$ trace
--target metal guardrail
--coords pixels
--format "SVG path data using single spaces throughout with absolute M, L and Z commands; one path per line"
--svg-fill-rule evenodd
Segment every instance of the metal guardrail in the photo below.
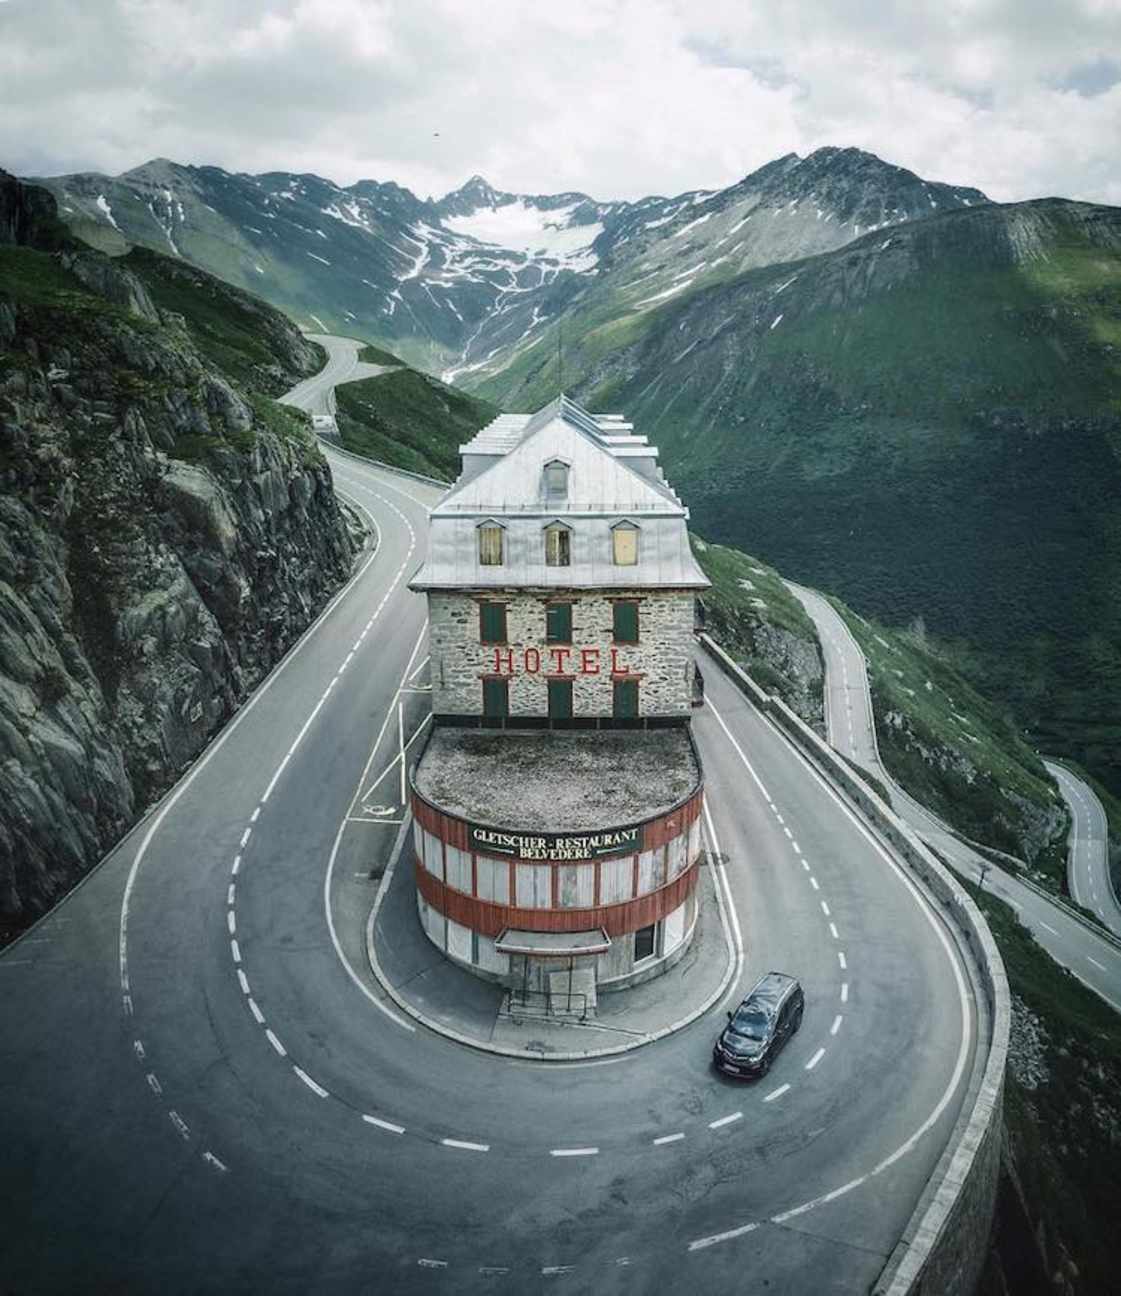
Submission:
M 402 468 L 353 451 L 342 447 L 329 438 L 318 437 L 323 441 L 336 453 L 363 463 L 378 467 L 421 482 L 448 490 L 454 483 Z

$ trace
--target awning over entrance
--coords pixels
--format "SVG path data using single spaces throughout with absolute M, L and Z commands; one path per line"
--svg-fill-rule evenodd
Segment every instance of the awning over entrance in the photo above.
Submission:
M 606 953 L 611 945 L 611 939 L 603 928 L 574 932 L 545 932 L 505 928 L 495 940 L 495 949 L 499 953 L 546 957 L 588 955 Z

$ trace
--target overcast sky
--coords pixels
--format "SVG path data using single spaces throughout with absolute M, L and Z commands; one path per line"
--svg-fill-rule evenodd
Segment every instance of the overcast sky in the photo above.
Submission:
M 423 196 L 443 193 L 479 172 L 498 188 L 534 193 L 578 189 L 603 199 L 721 187 L 779 155 L 854 144 L 933 179 L 978 186 L 1000 201 L 1055 194 L 1121 205 L 1121 0 L 522 0 L 0 0 L 0 166 L 25 176 L 92 169 L 116 173 L 158 155 L 242 171 L 312 171 L 344 184 L 364 177 L 401 182 Z

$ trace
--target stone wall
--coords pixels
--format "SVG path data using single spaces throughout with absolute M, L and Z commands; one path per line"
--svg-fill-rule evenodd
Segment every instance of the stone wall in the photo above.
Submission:
M 692 591 L 621 591 L 575 591 L 559 600 L 556 591 L 498 591 L 484 596 L 505 602 L 508 642 L 502 646 L 480 644 L 479 596 L 461 593 L 430 592 L 429 607 L 433 712 L 438 715 L 480 715 L 482 710 L 482 677 L 490 675 L 508 676 L 510 716 L 545 716 L 547 712 L 547 677 L 573 678 L 573 713 L 575 717 L 611 716 L 613 708 L 613 672 L 639 676 L 639 712 L 641 716 L 689 716 L 694 673 L 693 652 L 694 598 Z M 633 598 L 639 602 L 639 643 L 613 644 L 613 602 L 621 598 Z M 572 646 L 545 643 L 546 604 L 550 601 L 570 601 L 572 605 Z

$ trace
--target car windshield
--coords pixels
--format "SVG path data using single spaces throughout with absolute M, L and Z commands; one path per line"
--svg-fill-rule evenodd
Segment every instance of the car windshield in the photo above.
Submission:
M 732 1027 L 735 1033 L 753 1041 L 762 1041 L 766 1036 L 769 1019 L 767 1014 L 757 1009 L 740 1009 L 733 1018 Z

